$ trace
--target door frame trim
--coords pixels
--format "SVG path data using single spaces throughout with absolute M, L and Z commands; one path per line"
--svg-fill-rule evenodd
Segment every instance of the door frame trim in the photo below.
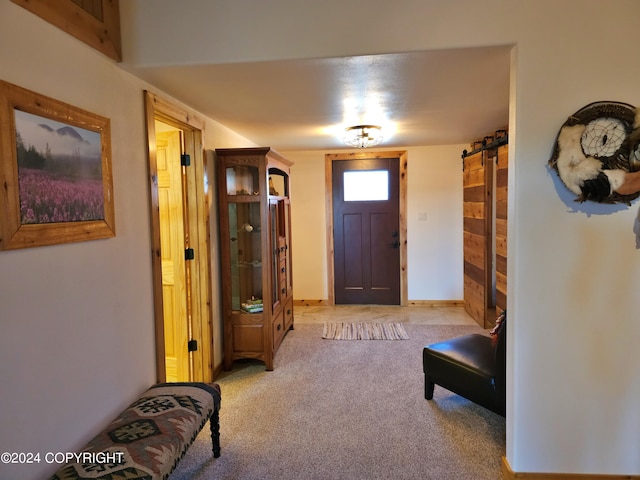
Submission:
M 326 234 L 327 256 L 327 279 L 328 305 L 335 305 L 334 245 L 333 238 L 334 227 L 333 222 L 333 185 L 332 178 L 334 161 L 387 158 L 399 158 L 399 216 L 400 230 L 399 234 L 400 246 L 400 306 L 408 306 L 407 267 L 407 164 L 407 151 L 372 151 L 370 152 L 358 152 L 325 154 L 325 175 L 326 221 L 327 227 Z
M 164 319 L 159 210 L 155 120 L 159 120 L 189 133 L 190 140 L 185 138 L 185 148 L 194 156 L 191 160 L 196 178 L 188 181 L 192 191 L 188 196 L 196 198 L 195 205 L 189 203 L 189 222 L 195 222 L 197 232 L 191 235 L 191 245 L 195 247 L 199 253 L 199 260 L 192 270 L 198 279 L 193 298 L 198 299 L 198 303 L 191 306 L 200 313 L 192 326 L 202 352 L 202 358 L 194 368 L 195 380 L 207 382 L 213 381 L 212 361 L 213 357 L 213 336 L 211 302 L 212 298 L 211 286 L 210 229 L 208 212 L 211 199 L 206 187 L 209 183 L 207 166 L 203 148 L 204 121 L 183 108 L 144 89 L 145 122 L 148 144 L 148 164 L 151 229 L 151 253 L 155 339 L 156 349 L 156 378 L 159 383 L 166 381 L 165 347 L 164 338 Z

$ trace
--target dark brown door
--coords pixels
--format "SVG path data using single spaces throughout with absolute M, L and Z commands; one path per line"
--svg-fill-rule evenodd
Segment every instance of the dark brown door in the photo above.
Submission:
M 335 304 L 369 304 L 400 305 L 399 174 L 399 158 L 376 158 L 369 159 L 334 161 L 332 169 L 333 199 Z M 359 187 L 369 187 L 364 194 Z

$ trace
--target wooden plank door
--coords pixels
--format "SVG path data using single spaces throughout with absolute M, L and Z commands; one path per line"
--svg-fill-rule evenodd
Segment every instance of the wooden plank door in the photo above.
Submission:
M 466 312 L 483 328 L 488 328 L 495 323 L 495 310 L 493 306 L 493 293 L 492 254 L 492 204 L 491 193 L 493 182 L 493 162 L 487 160 L 487 150 L 481 149 L 463 157 L 463 210 L 464 260 L 464 303 Z
M 497 309 L 501 312 L 506 309 L 507 295 L 507 218 L 508 196 L 508 145 L 504 145 L 497 148 L 496 167 L 495 213 L 495 246 L 496 293 L 496 298 L 495 302 Z
M 175 130 L 166 132 L 156 132 L 156 153 L 158 177 L 158 194 L 160 222 L 160 231 L 164 324 L 166 381 L 189 381 L 191 377 L 188 344 L 189 335 L 187 293 L 187 284 L 185 272 L 185 250 L 182 169 L 180 161 L 181 147 L 180 131 Z
M 367 304 L 400 305 L 400 251 L 399 190 L 399 158 L 373 158 L 369 159 L 345 160 L 333 162 L 333 210 L 334 278 L 335 304 Z M 374 176 L 381 175 L 386 192 L 380 198 L 368 199 L 350 198 L 347 175 L 360 173 Z M 370 180 L 356 180 L 363 183 Z

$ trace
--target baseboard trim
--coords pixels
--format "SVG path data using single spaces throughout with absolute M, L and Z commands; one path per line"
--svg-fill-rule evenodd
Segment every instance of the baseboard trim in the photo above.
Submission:
M 640 475 L 621 475 L 587 474 L 557 473 L 534 473 L 514 472 L 511 468 L 506 458 L 507 457 L 502 457 L 502 472 L 503 480 L 513 480 L 517 479 L 536 480 L 568 480 L 572 479 L 579 480 L 636 480 L 640 479 Z
M 446 306 L 457 307 L 464 306 L 464 300 L 408 300 L 408 306 L 414 306 L 437 307 Z M 325 299 L 323 300 L 319 299 L 301 300 L 293 299 L 293 306 L 329 306 L 329 300 Z
M 293 301 L 293 305 L 296 306 L 328 306 L 330 301 L 326 300 L 298 300 L 294 299 Z
M 464 306 L 464 300 L 409 300 L 409 306 L 426 306 L 431 307 L 450 306 L 455 307 Z
M 222 362 L 219 366 L 213 369 L 213 381 L 215 382 L 216 379 L 222 374 L 223 370 L 223 365 Z

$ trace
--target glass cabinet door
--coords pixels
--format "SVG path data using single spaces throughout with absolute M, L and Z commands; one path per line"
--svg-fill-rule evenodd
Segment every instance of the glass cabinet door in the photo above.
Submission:
M 283 220 L 284 230 L 286 249 L 285 255 L 286 259 L 286 283 L 287 293 L 289 294 L 293 291 L 292 284 L 292 279 L 291 272 L 292 268 L 291 257 L 291 234 L 290 227 L 291 223 L 290 214 L 290 203 L 288 199 L 283 202 Z
M 261 231 L 260 202 L 229 202 L 228 207 L 230 250 L 232 309 L 252 313 L 263 312 Z
M 280 301 L 279 288 L 279 280 L 280 276 L 279 271 L 279 258 L 278 235 L 278 222 L 277 201 L 270 200 L 269 205 L 270 231 L 271 246 L 272 248 L 270 259 L 271 263 L 271 280 L 272 284 L 271 301 L 272 308 Z
M 289 178 L 288 174 L 277 168 L 271 167 L 268 172 L 269 176 L 268 180 L 269 188 L 269 196 L 285 197 L 289 197 Z
M 235 165 L 226 168 L 226 177 L 227 195 L 252 195 L 256 196 L 260 194 L 259 189 L 259 171 L 258 167 L 249 165 Z
M 288 199 L 280 199 L 272 198 L 269 202 L 270 230 L 270 236 L 273 250 L 271 258 L 272 284 L 272 303 L 274 307 L 278 302 L 282 302 L 291 293 L 291 265 L 289 243 L 290 242 L 288 225 L 289 217 L 289 204 Z

